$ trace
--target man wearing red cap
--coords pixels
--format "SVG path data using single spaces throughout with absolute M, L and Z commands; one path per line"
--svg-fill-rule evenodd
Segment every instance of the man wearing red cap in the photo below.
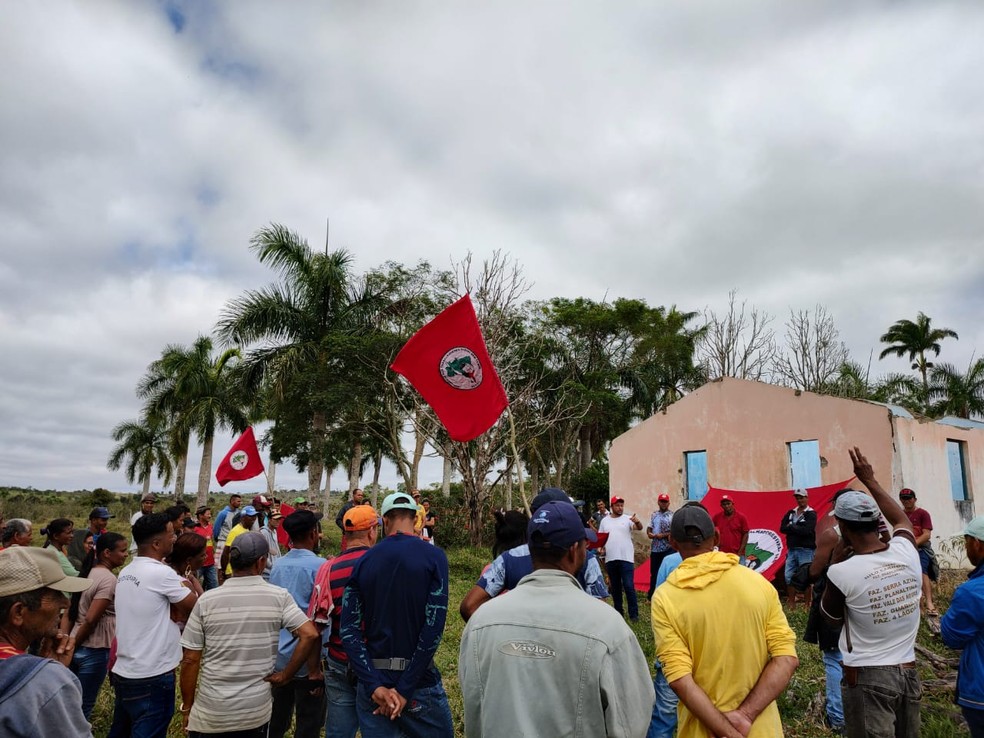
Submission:
M 647 528 L 647 535 L 651 541 L 650 566 L 650 583 L 647 597 L 651 600 L 656 584 L 657 576 L 661 563 L 673 550 L 670 541 L 670 524 L 672 513 L 669 508 L 670 498 L 668 494 L 663 493 L 658 496 L 658 510 L 652 513 L 650 524 Z
M 725 553 L 738 554 L 741 564 L 745 565 L 745 551 L 750 528 L 746 517 L 735 509 L 734 503 L 730 496 L 724 494 L 720 501 L 722 511 L 713 516 L 713 522 L 720 535 L 718 550 Z
M 605 546 L 606 556 L 606 566 L 609 576 L 614 607 L 619 613 L 623 614 L 622 592 L 624 588 L 627 602 L 629 618 L 634 621 L 638 619 L 638 606 L 634 583 L 634 549 L 631 532 L 642 529 L 642 524 L 634 514 L 628 516 L 624 515 L 624 499 L 614 495 L 611 499 L 611 514 L 600 522 L 599 533 L 609 533 Z

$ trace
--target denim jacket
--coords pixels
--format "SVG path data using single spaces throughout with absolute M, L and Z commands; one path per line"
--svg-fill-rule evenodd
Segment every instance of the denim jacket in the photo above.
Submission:
M 585 593 L 573 577 L 561 571 L 540 569 L 524 577 L 513 591 L 482 605 L 470 619 L 462 636 L 459 657 L 459 675 L 465 706 L 465 732 L 468 738 L 503 736 L 639 737 L 646 733 L 654 700 L 654 691 L 647 663 L 634 633 L 611 607 Z

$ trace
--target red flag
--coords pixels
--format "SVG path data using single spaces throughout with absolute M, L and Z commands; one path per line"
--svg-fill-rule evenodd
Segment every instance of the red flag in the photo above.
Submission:
M 252 428 L 248 427 L 244 433 L 236 441 L 217 467 L 216 478 L 221 487 L 230 481 L 237 481 L 250 479 L 263 473 L 265 469 L 261 459 Z
M 433 409 L 453 440 L 469 441 L 484 433 L 494 424 L 508 404 L 505 392 L 489 356 L 470 297 L 467 293 L 415 333 L 400 351 L 390 367 L 409 381 Z

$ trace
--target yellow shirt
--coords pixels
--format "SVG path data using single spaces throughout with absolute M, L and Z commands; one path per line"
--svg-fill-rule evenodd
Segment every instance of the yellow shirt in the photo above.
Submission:
M 230 548 L 235 538 L 239 535 L 248 531 L 240 524 L 236 524 L 227 535 L 225 543 L 226 548 Z M 231 563 L 227 563 L 225 571 L 226 576 L 231 576 L 232 574 Z
M 739 564 L 737 555 L 711 552 L 686 559 L 655 592 L 652 601 L 652 620 L 657 655 L 669 683 L 690 674 L 721 712 L 737 709 L 755 685 L 771 656 L 796 656 L 795 637 L 782 610 L 776 590 L 763 576 Z M 784 735 L 777 706 L 774 701 L 755 719 L 749 738 L 762 738 Z M 678 738 L 704 738 L 713 735 L 680 702 Z
M 425 508 L 421 505 L 417 505 L 417 512 L 414 525 L 414 530 L 417 535 L 421 537 L 425 522 Z

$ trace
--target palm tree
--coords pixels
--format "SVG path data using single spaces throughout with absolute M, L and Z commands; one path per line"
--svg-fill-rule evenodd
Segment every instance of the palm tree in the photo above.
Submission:
M 165 486 L 171 482 L 172 468 L 168 447 L 169 430 L 161 416 L 146 415 L 140 419 L 121 422 L 112 430 L 112 437 L 118 444 L 113 450 L 107 462 L 107 468 L 114 472 L 124 466 L 124 476 L 131 485 L 136 480 L 143 484 L 143 495 L 149 492 L 151 480 L 155 467 Z
M 926 359 L 926 353 L 932 351 L 936 357 L 940 354 L 940 341 L 948 337 L 958 339 L 957 333 L 949 328 L 932 328 L 931 319 L 920 311 L 915 322 L 905 319 L 896 321 L 879 340 L 890 345 L 880 353 L 879 360 L 889 355 L 901 357 L 907 353 L 912 369 L 918 370 L 922 378 L 923 390 L 928 396 L 929 390 L 928 372 L 935 365 Z
M 190 348 L 172 344 L 166 347 L 160 359 L 152 364 L 148 375 L 138 388 L 148 399 L 148 407 L 154 412 L 167 414 L 173 418 L 172 433 L 169 442 L 171 450 L 177 452 L 180 468 L 186 462 L 189 436 L 194 432 L 202 446 L 202 456 L 197 489 L 197 505 L 203 505 L 207 500 L 211 476 L 214 436 L 217 429 L 230 429 L 234 432 L 242 432 L 248 424 L 245 408 L 244 394 L 232 373 L 240 354 L 238 349 L 228 349 L 214 357 L 212 338 L 200 335 Z
M 933 413 L 938 416 L 951 415 L 967 419 L 975 416 L 980 417 L 984 416 L 984 358 L 971 362 L 966 373 L 961 375 L 951 364 L 944 363 L 933 368 L 929 393 L 930 400 L 939 400 L 931 406 Z
M 285 408 L 285 399 L 290 398 L 288 413 L 304 415 L 303 441 L 306 448 L 294 457 L 308 469 L 309 495 L 316 495 L 324 471 L 329 415 L 351 399 L 340 379 L 352 370 L 350 338 L 370 332 L 383 299 L 352 277 L 352 255 L 344 250 L 314 253 L 300 236 L 276 223 L 255 233 L 249 246 L 260 261 L 279 272 L 280 281 L 260 290 L 250 291 L 228 303 L 215 330 L 224 343 L 245 346 L 261 343 L 247 354 L 244 370 L 252 387 L 268 377 L 278 404 Z

